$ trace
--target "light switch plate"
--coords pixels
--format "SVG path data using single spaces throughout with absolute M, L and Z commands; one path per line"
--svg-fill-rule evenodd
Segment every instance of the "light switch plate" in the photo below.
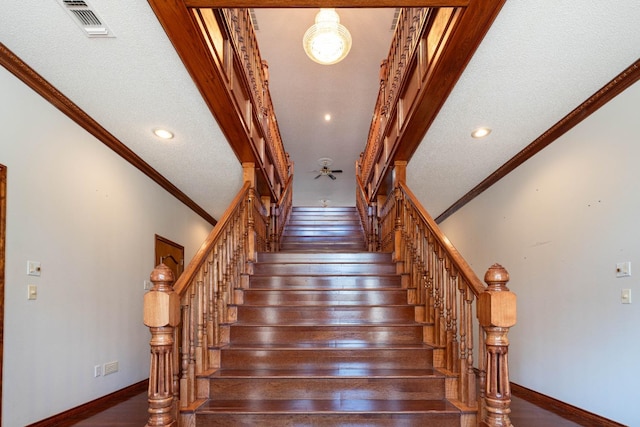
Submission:
M 31 260 L 27 261 L 27 275 L 34 276 L 40 276 L 41 274 L 41 266 L 40 262 L 36 261 L 32 261 Z
M 631 289 L 622 289 L 621 292 L 621 303 L 624 304 L 631 304 L 632 301 L 631 296 Z
M 624 262 L 618 263 L 616 265 L 616 277 L 618 278 L 623 277 L 627 277 L 631 276 L 631 265 L 630 261 L 626 261 L 628 262 Z

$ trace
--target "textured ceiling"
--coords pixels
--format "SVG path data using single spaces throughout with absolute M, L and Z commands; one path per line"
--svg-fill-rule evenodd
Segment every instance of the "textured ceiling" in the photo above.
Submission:
M 617 0 L 614 8 L 610 2 L 539 0 L 535 2 L 508 0 L 500 14 L 408 166 L 409 185 L 435 217 L 510 158 L 640 57 L 640 2 L 636 0 Z M 0 41 L 131 149 L 218 219 L 241 185 L 242 169 L 146 1 L 87 0 L 92 7 L 114 32 L 115 38 L 89 39 L 78 28 L 56 0 L 25 0 L 4 2 L 0 16 Z M 301 50 L 302 33 L 313 23 L 314 10 L 257 10 L 258 38 L 264 59 L 270 63 L 271 89 L 285 147 L 295 161 L 296 179 L 294 183 L 295 204 L 320 204 L 323 199 L 335 205 L 354 204 L 354 163 L 365 144 L 378 86 L 378 68 L 388 49 L 393 9 L 339 10 L 342 21 L 351 31 L 355 42 L 351 54 L 342 63 L 327 67 L 310 62 Z M 314 180 L 320 157 L 334 158 L 333 168 L 345 170 L 335 182 L 325 177 Z M 177 136 L 170 142 L 159 142 L 150 132 L 159 125 L 172 129 Z M 478 125 L 490 126 L 494 130 L 486 140 L 472 140 L 468 134 Z M 332 113 L 332 122 L 324 123 L 323 114 Z

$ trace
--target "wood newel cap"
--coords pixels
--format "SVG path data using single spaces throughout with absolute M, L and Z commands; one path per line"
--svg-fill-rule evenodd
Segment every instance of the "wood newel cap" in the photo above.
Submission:
M 145 325 L 152 328 L 156 328 L 169 326 L 174 327 L 180 323 L 180 300 L 179 295 L 175 293 L 172 286 L 174 282 L 174 276 L 172 271 L 164 264 L 160 264 L 151 272 L 150 279 L 154 285 L 152 289 L 144 295 L 144 307 L 143 320 Z
M 153 291 L 164 291 L 173 290 L 172 286 L 175 279 L 172 270 L 167 266 L 163 263 L 157 265 L 151 273 L 150 278 L 151 282 L 154 284 Z
M 516 303 L 516 295 L 507 288 L 506 284 L 509 279 L 509 274 L 500 264 L 495 264 L 488 269 L 485 275 L 485 281 L 489 287 L 479 296 L 477 316 L 480 323 L 483 327 L 492 327 L 509 328 L 515 325 L 517 312 Z
M 508 291 L 506 284 L 510 280 L 509 274 L 505 268 L 501 264 L 495 263 L 488 269 L 484 277 L 484 279 L 488 286 L 490 290 L 503 291 Z

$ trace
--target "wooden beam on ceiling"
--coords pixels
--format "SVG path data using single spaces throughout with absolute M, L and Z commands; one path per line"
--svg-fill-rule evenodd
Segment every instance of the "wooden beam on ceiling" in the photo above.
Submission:
M 467 7 L 472 0 L 403 0 L 399 1 L 387 0 L 331 0 L 327 1 L 323 0 L 263 0 L 259 1 L 255 0 L 184 0 L 185 6 L 192 8 L 326 8 L 330 7 L 339 8 L 387 8 L 410 7 Z

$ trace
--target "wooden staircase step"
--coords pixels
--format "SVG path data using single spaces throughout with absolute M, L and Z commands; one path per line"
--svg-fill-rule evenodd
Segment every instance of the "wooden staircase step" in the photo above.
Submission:
M 365 241 L 357 210 L 353 207 L 343 208 L 294 207 L 286 225 L 278 253 L 259 253 L 250 275 L 248 287 L 236 290 L 239 304 L 230 306 L 232 323 L 223 325 L 224 346 L 218 348 L 220 368 L 207 378 L 199 378 L 198 393 L 210 398 L 196 410 L 196 426 L 305 426 L 468 427 L 475 418 L 464 416 L 446 397 L 450 378 L 433 366 L 435 349 L 423 343 L 425 329 L 433 327 L 416 321 L 416 307 L 410 303 L 391 253 L 366 253 Z
M 337 276 L 327 275 L 298 275 L 296 276 L 252 276 L 250 279 L 250 289 L 362 289 L 378 289 L 401 288 L 401 280 L 399 276 L 395 275 L 384 275 L 368 276 L 346 275 Z
M 364 242 L 338 242 L 340 243 L 333 242 L 325 243 L 327 242 L 304 243 L 288 242 L 290 243 L 281 243 L 280 247 L 281 251 L 310 252 L 322 252 L 333 253 L 337 251 L 342 252 L 358 252 L 366 248 Z
M 339 345 L 333 347 L 311 346 L 298 346 L 291 347 L 270 345 L 264 346 L 241 346 L 235 345 L 223 348 L 221 352 L 221 364 L 227 369 L 244 369 L 249 366 L 255 369 L 297 369 L 306 370 L 311 369 L 346 368 L 364 367 L 369 366 L 379 369 L 397 369 L 409 367 L 416 369 L 426 369 L 432 367 L 433 357 L 433 350 L 427 346 L 416 345 L 391 347 L 387 346 L 357 347 L 355 342 L 353 346 Z
M 262 275 L 276 275 L 280 276 L 287 275 L 386 275 L 395 274 L 396 270 L 395 264 L 389 263 L 385 264 L 381 263 L 375 264 L 351 263 L 264 263 L 260 262 L 255 264 L 253 268 L 255 276 Z
M 255 289 L 251 288 L 243 291 L 243 306 L 286 305 L 339 305 L 343 306 L 348 305 L 393 305 L 407 303 L 407 294 L 406 290 L 398 289 L 380 289 L 375 292 L 364 292 L 360 289 L 306 289 L 302 290 L 292 289 Z
M 460 411 L 446 400 L 399 400 L 377 399 L 354 399 L 350 400 L 336 399 L 325 400 L 311 399 L 292 399 L 290 400 L 230 400 L 208 401 L 200 407 L 196 425 L 204 427 L 232 426 L 297 427 L 303 426 L 326 427 L 413 427 L 423 426 L 436 427 L 460 427 Z
M 299 227 L 292 229 L 284 230 L 282 239 L 286 241 L 289 240 L 298 241 L 298 237 L 333 237 L 362 239 L 362 232 L 359 228 L 335 227 L 316 227 L 312 228 L 308 227 Z
M 246 323 L 275 324 L 291 323 L 300 324 L 325 325 L 371 323 L 386 323 L 409 322 L 415 320 L 415 310 L 413 306 L 407 305 L 373 306 L 328 306 L 324 305 L 316 306 L 258 306 L 238 305 L 237 310 L 237 320 L 239 324 Z
M 332 370 L 314 370 L 309 371 L 269 370 L 260 371 L 254 370 L 220 370 L 210 377 L 210 399 L 240 399 L 257 400 L 267 396 L 271 399 L 372 399 L 421 400 L 441 399 L 444 394 L 445 378 L 431 370 L 384 370 L 380 372 L 373 370 L 348 369 Z
M 351 263 L 392 263 L 391 253 L 379 252 L 331 253 L 308 253 L 286 252 L 260 252 L 257 256 L 258 262 L 268 262 L 272 263 L 277 262 L 296 263 L 346 262 Z
M 358 324 L 326 325 L 321 327 L 301 324 L 273 325 L 233 324 L 230 328 L 230 339 L 233 344 L 270 344 L 295 342 L 302 343 L 325 342 L 330 341 L 337 343 L 372 342 L 380 344 L 417 344 L 423 341 L 423 325 L 415 324 L 370 324 L 366 325 Z

